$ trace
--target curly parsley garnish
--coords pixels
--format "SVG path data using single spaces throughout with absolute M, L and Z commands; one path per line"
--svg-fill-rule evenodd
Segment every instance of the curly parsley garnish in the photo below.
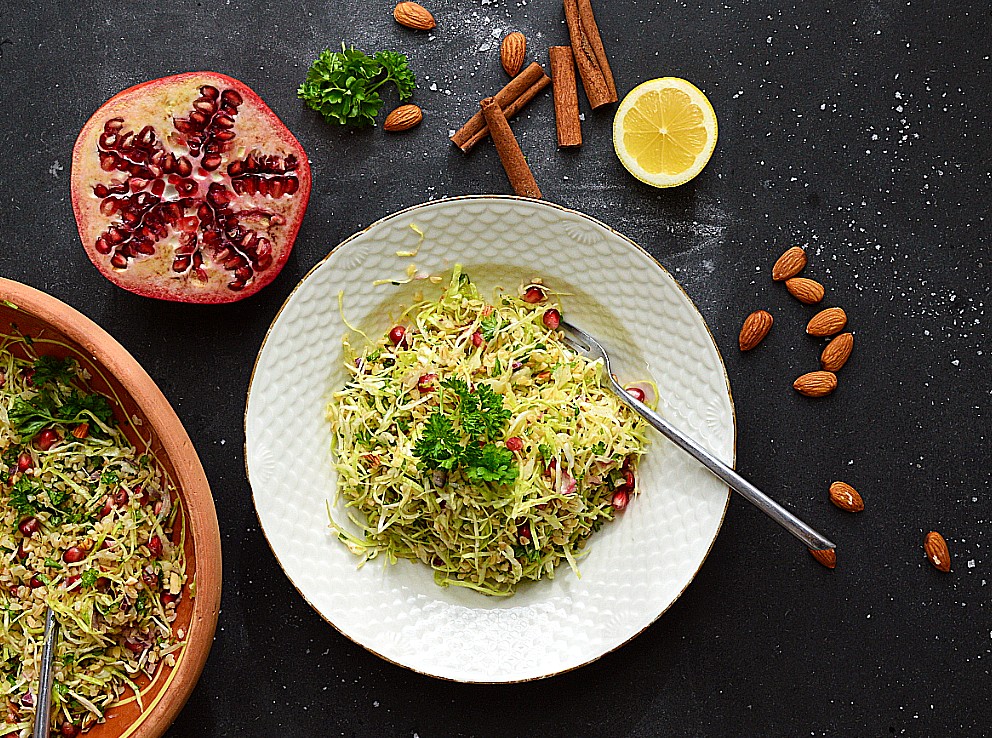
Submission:
M 409 68 L 406 56 L 398 52 L 382 51 L 371 57 L 353 47 L 347 49 L 343 43 L 340 53 L 325 49 L 310 66 L 304 83 L 299 87 L 298 94 L 310 107 L 320 113 L 329 124 L 372 125 L 384 102 L 377 91 L 389 81 L 395 84 L 401 101 L 410 98 L 416 86 L 415 76 Z
M 480 384 L 472 392 L 465 381 L 460 379 L 448 379 L 441 384 L 442 388 L 453 392 L 457 398 L 457 411 L 449 416 L 437 410 L 428 417 L 420 438 L 415 444 L 414 452 L 425 469 L 432 470 L 442 469 L 450 471 L 460 466 L 469 479 L 504 484 L 515 482 L 519 472 L 512 452 L 498 443 L 511 412 L 503 406 L 503 398 L 488 385 Z

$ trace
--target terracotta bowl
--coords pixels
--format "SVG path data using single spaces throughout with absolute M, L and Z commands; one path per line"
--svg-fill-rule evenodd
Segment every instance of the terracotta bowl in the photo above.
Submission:
M 175 538 L 184 530 L 189 582 L 196 582 L 196 597 L 182 597 L 173 631 L 183 631 L 184 647 L 178 652 L 175 667 L 161 666 L 153 680 L 138 681 L 145 710 L 139 710 L 134 694 L 128 694 L 107 712 L 107 720 L 86 733 L 87 738 L 156 738 L 162 735 L 180 712 L 199 678 L 211 647 L 219 611 L 222 579 L 220 538 L 216 513 L 208 482 L 191 440 L 165 396 L 136 360 L 108 333 L 73 308 L 44 293 L 19 283 L 0 278 L 0 333 L 19 332 L 33 339 L 37 353 L 74 357 L 93 376 L 89 386 L 115 400 L 117 418 L 137 418 L 141 422 L 121 423 L 123 432 L 136 447 L 148 444 L 173 483 L 179 499 Z

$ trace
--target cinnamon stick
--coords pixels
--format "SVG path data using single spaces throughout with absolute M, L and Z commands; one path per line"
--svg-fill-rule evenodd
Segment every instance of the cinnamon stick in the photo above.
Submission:
M 534 62 L 522 71 L 494 96 L 507 119 L 512 118 L 547 86 L 551 81 L 540 64 Z M 484 117 L 480 111 L 473 116 L 450 139 L 466 154 L 478 143 L 490 134 Z
M 564 0 L 564 9 L 572 47 L 576 63 L 590 106 L 594 109 L 606 104 L 617 102 L 618 98 L 615 84 L 592 8 L 590 0 Z
M 581 146 L 582 139 L 573 51 L 570 46 L 553 46 L 549 48 L 549 53 L 556 119 L 558 147 L 570 147 Z
M 484 117 L 501 162 L 516 194 L 527 197 L 541 198 L 541 193 L 517 141 L 497 100 L 493 96 L 480 101 L 481 112 Z

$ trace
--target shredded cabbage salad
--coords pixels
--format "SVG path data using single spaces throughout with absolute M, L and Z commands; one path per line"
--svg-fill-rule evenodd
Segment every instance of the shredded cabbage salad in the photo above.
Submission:
M 333 531 L 363 562 L 382 555 L 389 563 L 411 558 L 433 567 L 436 584 L 466 587 L 488 595 L 512 595 L 519 582 L 554 577 L 556 567 L 565 560 L 574 571 L 589 537 L 627 505 L 635 490 L 635 467 L 646 446 L 646 424 L 602 383 L 603 366 L 567 348 L 557 330 L 562 314 L 550 303 L 551 293 L 538 281 L 520 287 L 517 294 L 496 293 L 489 303 L 456 265 L 450 283 L 438 300 L 421 300 L 404 311 L 388 334 L 358 352 L 344 338 L 349 382 L 333 394 L 326 411 L 332 429 L 338 494 L 358 535 L 335 521 L 328 506 Z
M 17 336 L 0 338 L 0 641 L 0 687 L 6 706 L 0 716 L 0 735 L 29 736 L 33 724 L 47 608 L 51 606 L 62 629 L 56 650 L 51 735 L 73 736 L 103 721 L 106 710 L 132 689 L 140 707 L 139 676 L 153 677 L 160 663 L 174 664 L 183 634 L 174 634 L 171 626 L 187 580 L 183 540 L 173 541 L 173 529 L 179 509 L 174 503 L 175 491 L 148 449 L 134 449 L 118 427 L 109 398 L 86 389 L 87 375 L 74 360 L 36 354 L 31 339 Z M 18 353 L 31 359 L 16 358 L 11 349 L 21 343 Z

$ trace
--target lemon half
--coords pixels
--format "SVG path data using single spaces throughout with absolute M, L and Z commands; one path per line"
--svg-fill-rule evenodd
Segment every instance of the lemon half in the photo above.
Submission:
M 627 170 L 639 180 L 656 187 L 671 187 L 684 184 L 699 174 L 710 159 L 717 140 L 717 119 L 709 100 L 698 88 L 685 80 L 672 77 L 665 77 L 644 82 L 629 92 L 618 108 L 614 121 L 613 136 L 616 153 Z

